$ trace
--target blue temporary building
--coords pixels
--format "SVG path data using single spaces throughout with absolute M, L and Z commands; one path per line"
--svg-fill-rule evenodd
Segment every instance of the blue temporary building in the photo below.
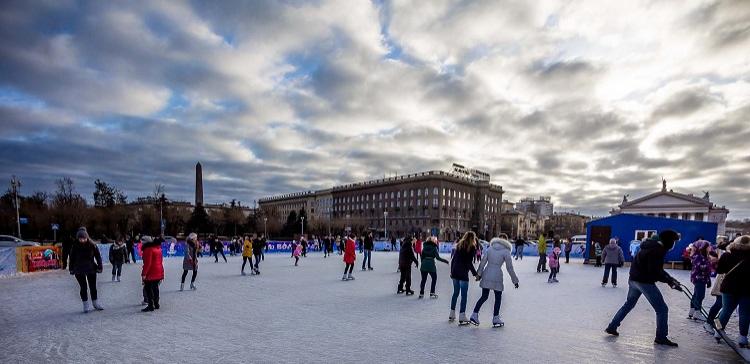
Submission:
M 586 250 L 590 259 L 596 259 L 592 247 L 592 241 L 601 243 L 602 247 L 609 242 L 610 238 L 619 237 L 619 245 L 623 250 L 626 262 L 632 260 L 629 248 L 631 240 L 640 240 L 667 229 L 671 229 L 680 233 L 680 239 L 675 245 L 674 249 L 667 253 L 664 261 L 681 261 L 682 252 L 688 245 L 701 237 L 711 242 L 715 242 L 718 228 L 717 223 L 706 222 L 627 214 L 619 214 L 591 221 L 587 225 Z

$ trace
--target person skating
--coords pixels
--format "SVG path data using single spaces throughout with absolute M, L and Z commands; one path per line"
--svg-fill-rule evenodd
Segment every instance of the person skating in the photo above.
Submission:
M 160 237 L 153 239 L 149 236 L 142 237 L 142 251 L 143 267 L 141 276 L 143 284 L 145 288 L 147 307 L 141 310 L 144 312 L 149 312 L 160 308 L 159 285 L 164 278 L 163 257 L 161 244 L 164 240 Z
M 522 260 L 523 258 L 523 252 L 526 244 L 525 240 L 518 236 L 515 241 L 515 255 L 514 259 L 517 260 Z
M 246 263 L 250 262 L 251 272 L 251 276 L 254 272 L 253 265 L 253 244 L 249 236 L 245 236 L 243 243 L 242 250 L 242 258 L 243 260 L 241 270 L 241 275 L 246 275 L 244 271 Z
M 371 260 L 372 252 L 374 248 L 374 242 L 373 235 L 370 231 L 364 238 L 363 245 L 363 255 L 362 270 L 369 270 L 373 270 L 371 264 Z
M 213 254 L 215 258 L 215 263 L 218 263 L 218 254 L 221 254 L 223 259 L 224 259 L 225 263 L 228 263 L 227 259 L 224 253 L 224 245 L 218 238 L 218 237 L 211 235 L 210 239 L 211 247 L 212 251 L 213 249 Z
M 568 264 L 569 264 L 569 260 L 572 249 L 573 243 L 572 238 L 566 242 L 564 251 L 565 255 L 565 263 Z
M 254 270 L 256 275 L 260 273 L 259 267 L 259 263 L 263 260 L 264 250 L 267 246 L 266 241 L 264 235 L 259 238 L 253 239 L 252 246 L 254 259 L 255 261 Z
M 594 250 L 595 256 L 596 261 L 594 266 L 597 267 L 601 267 L 602 265 L 602 250 L 603 250 L 601 245 L 599 242 L 595 242 L 594 246 Z
M 87 313 L 91 311 L 91 307 L 88 300 L 88 290 L 90 292 L 93 308 L 96 310 L 103 310 L 98 301 L 96 281 L 96 275 L 104 270 L 101 256 L 98 248 L 90 238 L 85 227 L 81 227 L 76 234 L 77 242 L 72 245 L 69 260 L 70 258 L 69 270 L 70 274 L 74 275 L 80 287 L 80 296 L 83 303 L 83 312 Z
M 354 264 L 356 260 L 356 245 L 354 239 L 354 234 L 347 238 L 343 244 L 343 260 L 345 263 L 345 267 L 344 274 L 342 277 L 342 281 L 354 280 L 353 271 Z
M 397 290 L 397 294 L 405 293 L 407 296 L 415 294 L 411 289 L 411 266 L 412 262 L 418 269 L 419 264 L 414 252 L 414 248 L 410 239 L 405 239 L 403 240 L 399 254 L 399 269 L 400 275 L 399 284 Z
M 301 255 L 302 255 L 304 250 L 302 246 L 302 244 L 298 244 L 293 251 L 293 257 L 295 260 L 295 266 L 298 266 L 299 259 Z
M 727 251 L 720 256 L 717 268 L 717 274 L 725 274 L 720 289 L 722 296 L 722 308 L 719 317 L 720 327 L 718 328 L 724 330 L 735 309 L 738 309 L 739 321 L 739 332 L 740 336 L 737 341 L 738 346 L 742 348 L 748 348 L 748 330 L 750 326 L 750 284 L 747 283 L 750 278 L 750 235 L 744 235 L 738 237 L 727 247 Z
M 423 250 L 423 246 L 424 242 L 420 239 L 417 239 L 415 245 L 414 251 L 417 259 L 421 259 L 422 252 Z
M 109 253 L 109 261 L 112 266 L 112 281 L 115 282 L 115 281 L 120 282 L 121 280 L 122 267 L 127 257 L 127 248 L 122 238 L 119 238 L 111 245 Z
M 609 243 L 602 251 L 602 258 L 604 265 L 604 273 L 601 284 L 603 288 L 606 286 L 611 270 L 611 283 L 613 287 L 617 287 L 617 271 L 618 267 L 622 267 L 624 263 L 624 254 L 622 248 L 617 243 L 617 239 L 610 239 Z
M 451 306 L 449 317 L 449 321 L 454 322 L 457 314 L 455 313 L 457 300 L 460 294 L 461 297 L 459 315 L 459 325 L 467 325 L 469 321 L 466 316 L 466 309 L 469 281 L 468 273 L 471 272 L 474 277 L 477 277 L 477 272 L 473 265 L 473 259 L 476 250 L 477 240 L 475 233 L 471 231 L 465 233 L 462 239 L 461 238 L 453 251 L 450 264 L 451 278 L 453 282 L 453 294 L 451 300 Z
M 556 278 L 560 268 L 560 259 L 561 250 L 559 246 L 555 246 L 552 250 L 548 255 L 549 265 L 550 269 L 550 273 L 548 279 L 548 283 L 556 283 L 560 282 Z
M 702 304 L 705 297 L 706 289 L 711 287 L 711 265 L 708 256 L 708 252 L 710 245 L 707 241 L 701 239 L 693 243 L 694 250 L 692 250 L 691 265 L 692 266 L 690 279 L 694 286 L 693 293 L 693 298 L 691 301 L 691 307 L 688 314 L 688 319 L 701 320 Z
M 437 270 L 435 262 L 437 260 L 449 265 L 448 261 L 440 257 L 436 237 L 432 236 L 425 241 L 421 258 L 421 265 L 420 270 L 421 274 L 420 291 L 419 297 L 420 299 L 424 297 L 424 289 L 428 274 L 431 278 L 430 298 L 434 299 L 439 298 L 435 292 L 435 290 L 437 279 Z
M 188 271 L 193 271 L 190 284 L 190 290 L 196 290 L 195 281 L 197 277 L 198 265 L 198 252 L 200 249 L 200 244 L 196 233 L 190 233 L 187 238 L 186 243 L 185 254 L 183 258 L 183 272 L 181 278 L 180 291 L 184 291 L 184 284 Z
M 477 326 L 480 324 L 479 317 L 479 313 L 482 306 L 489 297 L 489 291 L 493 290 L 495 300 L 493 310 L 493 327 L 501 327 L 505 325 L 500 316 L 499 311 L 502 300 L 502 293 L 504 289 L 504 283 L 502 266 L 504 266 L 511 278 L 513 284 L 516 289 L 519 287 L 519 280 L 514 270 L 511 255 L 511 243 L 505 239 L 493 238 L 490 243 L 490 247 L 485 252 L 480 262 L 477 274 L 477 278 L 480 282 L 480 286 L 482 289 L 482 294 L 480 298 L 476 303 L 470 321 L 471 323 Z
M 663 265 L 665 256 L 674 246 L 679 237 L 678 233 L 672 230 L 666 230 L 652 236 L 641 245 L 641 249 L 632 262 L 629 273 L 629 288 L 626 301 L 614 316 L 605 330 L 610 335 L 619 336 L 617 329 L 628 314 L 636 305 L 641 295 L 645 296 L 656 312 L 656 334 L 654 342 L 656 344 L 675 347 L 679 345 L 668 339 L 668 308 L 659 289 L 655 283 L 660 282 L 666 283 L 675 290 L 682 290 L 680 283 L 663 270 Z
M 715 320 L 718 316 L 723 304 L 721 290 L 721 283 L 723 280 L 724 275 L 716 273 L 718 268 L 718 262 L 722 254 L 727 248 L 731 241 L 720 238 L 715 248 L 709 252 L 709 259 L 712 271 L 715 273 L 715 278 L 710 294 L 715 297 L 714 303 L 708 311 L 708 315 L 704 324 L 704 328 L 707 332 L 712 333 L 720 339 L 720 335 L 714 330 Z
M 331 243 L 331 241 L 330 236 L 325 236 L 323 239 L 323 246 L 324 258 L 327 258 L 329 254 Z
M 538 273 L 544 272 L 548 272 L 546 267 L 547 247 L 545 235 L 541 233 L 538 239 L 537 250 L 539 257 L 537 268 Z
M 308 242 L 307 240 L 303 235 L 300 239 L 301 251 L 301 255 L 302 257 L 306 257 L 307 252 L 308 248 Z

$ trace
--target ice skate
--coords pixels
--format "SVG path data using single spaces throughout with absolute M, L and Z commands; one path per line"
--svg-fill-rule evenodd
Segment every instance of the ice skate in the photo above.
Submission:
M 554 283 L 559 283 L 559 281 L 555 278 L 553 278 L 552 281 Z
M 349 280 L 355 280 L 355 277 L 350 273 L 347 278 Z
M 102 306 L 98 304 L 98 301 L 96 300 L 92 300 L 93 308 L 99 311 L 104 310 Z
M 180 292 L 184 291 L 184 283 L 181 283 L 180 286 L 179 290 Z
M 606 284 L 606 282 L 602 282 L 601 285 L 602 287 L 606 287 L 607 282 Z
M 343 281 L 347 281 L 348 279 L 346 274 L 343 275 L 341 280 Z
M 87 313 L 91 311 L 91 309 L 90 305 L 88 301 L 83 301 L 83 313 Z
M 415 292 L 411 290 L 407 290 L 405 294 L 406 296 L 410 296 L 415 294 Z
M 113 274 L 112 276 L 112 280 L 110 281 L 115 282 L 116 280 L 116 275 Z
M 465 326 L 469 324 L 470 324 L 470 322 L 467 318 L 465 313 L 460 313 L 459 316 L 459 326 Z
M 739 347 L 742 348 L 747 349 L 748 347 L 748 337 L 746 336 L 739 336 L 738 340 L 737 341 Z
M 474 314 L 473 312 L 470 319 L 470 323 L 475 326 L 479 326 L 480 324 L 479 320 L 478 313 L 474 312 Z
M 190 289 L 193 290 L 197 290 L 197 286 L 195 284 L 191 283 L 190 285 Z
M 550 278 L 549 277 L 547 283 L 552 283 L 552 279 Z
M 694 308 L 690 308 L 689 311 L 687 318 L 687 319 L 692 320 L 694 319 L 693 314 L 694 316 L 695 310 Z
M 116 280 L 117 282 L 121 282 L 121 277 L 119 276 L 117 276 Z
M 154 307 L 150 306 L 146 306 L 148 307 L 142 309 L 141 312 L 150 312 L 154 311 Z
M 504 326 L 504 322 L 501 319 L 499 315 L 493 317 L 493 328 L 499 328 Z
M 397 290 L 397 294 L 403 294 L 405 291 L 401 288 L 399 287 Z
M 246 273 L 243 271 L 241 271 L 241 276 L 246 276 Z
M 451 310 L 449 314 L 448 322 L 454 322 L 456 318 L 456 315 L 455 310 Z
M 418 299 L 423 299 L 424 298 L 424 294 L 422 293 L 420 293 L 418 297 Z
M 438 297 L 438 295 L 434 293 L 430 293 L 430 299 L 437 299 Z

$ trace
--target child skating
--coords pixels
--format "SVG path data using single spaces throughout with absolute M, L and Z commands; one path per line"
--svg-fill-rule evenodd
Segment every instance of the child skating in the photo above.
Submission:
M 302 244 L 298 244 L 293 251 L 293 257 L 295 260 L 295 266 L 298 266 L 299 259 L 300 257 L 303 253 L 303 249 Z
M 354 236 L 352 235 L 342 243 L 343 247 L 343 259 L 345 263 L 345 267 L 344 274 L 342 277 L 342 281 L 354 280 L 355 279 L 352 273 L 353 271 L 354 264 L 356 260 L 356 245 L 354 241 Z
M 424 290 L 428 274 L 431 278 L 430 298 L 437 300 L 438 296 L 435 292 L 435 290 L 437 279 L 437 270 L 435 262 L 437 260 L 446 264 L 450 263 L 439 256 L 439 250 L 437 244 L 437 238 L 432 235 L 424 244 L 423 251 L 421 257 L 421 266 L 420 268 L 421 276 L 419 300 L 424 297 Z
M 550 253 L 548 254 L 548 258 L 550 270 L 550 274 L 548 278 L 548 283 L 557 283 L 559 282 L 556 277 L 560 267 L 559 258 L 562 250 L 558 247 L 554 247 Z

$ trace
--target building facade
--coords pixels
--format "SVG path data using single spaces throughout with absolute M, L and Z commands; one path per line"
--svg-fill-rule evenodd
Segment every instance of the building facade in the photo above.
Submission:
M 260 199 L 259 207 L 264 215 L 271 219 L 285 221 L 290 212 L 303 210 L 309 218 L 310 227 L 317 227 L 317 233 L 349 231 L 361 232 L 372 231 L 381 237 L 393 234 L 400 237 L 410 233 L 436 235 L 443 239 L 454 239 L 462 232 L 473 230 L 483 235 L 494 236 L 500 232 L 500 216 L 503 190 L 501 186 L 495 185 L 484 179 L 471 178 L 457 173 L 441 171 L 430 171 L 338 186 L 326 190 L 283 195 Z
M 722 206 L 720 207 L 711 202 L 709 193 L 705 192 L 702 198 L 697 197 L 691 194 L 684 194 L 667 190 L 666 181 L 662 181 L 662 190 L 631 201 L 628 200 L 628 195 L 623 196 L 623 201 L 618 207 L 610 212 L 611 215 L 622 214 L 630 214 L 669 218 L 673 219 L 711 222 L 718 223 L 718 235 L 725 235 L 726 231 L 726 221 L 729 210 Z M 712 239 L 716 237 L 704 237 L 707 239 Z

